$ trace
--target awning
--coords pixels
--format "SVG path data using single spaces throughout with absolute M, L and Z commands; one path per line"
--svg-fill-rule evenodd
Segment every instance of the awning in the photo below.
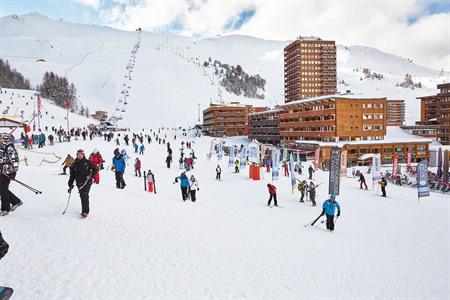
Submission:
M 372 153 L 367 153 L 362 155 L 357 159 L 360 160 L 366 160 L 374 157 L 376 155 Z

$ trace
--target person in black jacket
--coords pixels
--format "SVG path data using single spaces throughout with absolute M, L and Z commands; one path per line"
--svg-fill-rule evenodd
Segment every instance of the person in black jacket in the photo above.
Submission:
M 10 211 L 13 211 L 24 203 L 20 199 L 9 190 L 9 185 L 12 179 L 14 179 L 18 170 L 19 163 L 19 159 L 17 151 L 14 146 L 14 138 L 11 134 L 7 133 L 1 133 L 0 136 L 0 189 L 1 207 L 0 216 L 4 216 L 8 215 Z
M 98 172 L 97 167 L 85 157 L 84 151 L 80 149 L 77 153 L 75 161 L 70 169 L 70 177 L 68 182 L 69 188 L 68 192 L 70 193 L 74 186 L 74 181 L 76 181 L 77 188 L 78 188 L 81 200 L 82 210 L 81 217 L 84 218 L 88 216 L 89 212 L 89 193 L 92 183 L 92 179 L 94 175 Z

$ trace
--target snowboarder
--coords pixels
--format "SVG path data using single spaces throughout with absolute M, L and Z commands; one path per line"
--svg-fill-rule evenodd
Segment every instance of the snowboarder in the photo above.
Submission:
M 63 166 L 63 173 L 62 171 L 61 175 L 66 175 L 66 169 L 71 167 L 73 164 L 75 160 L 69 153 L 66 158 L 63 162 L 62 164 Z
M 216 170 L 216 180 L 221 180 L 221 169 L 220 165 L 217 165 Z
M 98 171 L 96 173 L 93 177 L 93 179 L 94 183 L 99 184 L 100 179 L 99 174 L 100 176 L 99 172 L 102 168 L 103 170 L 103 165 L 104 161 L 100 153 L 97 149 L 94 149 L 89 158 L 90 161 L 96 166 Z
M 195 178 L 193 174 L 192 176 L 191 174 L 189 182 L 189 187 L 190 197 L 192 202 L 196 202 L 196 191 L 199 191 L 198 182 Z
M 0 216 L 8 215 L 10 211 L 13 211 L 24 203 L 20 199 L 9 190 L 9 185 L 12 179 L 14 179 L 18 170 L 19 163 L 19 159 L 17 151 L 14 146 L 14 138 L 11 134 L 7 133 L 0 133 L 0 187 L 1 207 Z
M 311 180 L 308 190 L 309 194 L 309 198 L 312 203 L 312 206 L 316 206 L 316 200 L 315 202 L 316 194 L 316 187 L 312 181 Z
M 358 180 L 360 183 L 360 189 L 364 189 L 363 188 L 364 185 L 366 191 L 368 189 L 367 186 L 365 178 L 362 172 L 360 172 L 359 176 L 359 180 Z
M 135 176 L 141 177 L 141 162 L 139 158 L 137 158 L 136 157 L 134 166 Z
M 175 180 L 174 184 L 178 182 L 179 179 L 180 181 L 180 185 L 182 196 L 183 201 L 186 201 L 188 196 L 189 180 L 185 172 L 182 172 L 180 176 L 176 177 Z
M 385 178 L 386 177 L 382 177 L 380 181 L 378 183 L 380 184 L 382 193 L 382 197 L 387 197 L 386 194 L 386 190 L 387 182 Z
M 113 166 L 113 170 L 115 171 L 116 187 L 116 188 L 121 189 L 122 189 L 126 186 L 125 182 L 123 178 L 123 173 L 124 175 L 126 165 L 124 156 L 120 153 L 118 149 L 115 149 L 114 154 L 114 156 L 112 160 Z
M 326 215 L 326 227 L 331 233 L 334 229 L 334 218 L 336 207 L 338 211 L 337 216 L 338 217 L 339 217 L 341 212 L 340 206 L 336 200 L 336 194 L 335 196 L 334 194 L 330 196 L 330 199 L 326 200 L 323 204 L 323 208 L 322 215 Z
M 270 197 L 268 201 L 267 206 L 271 207 L 270 206 L 272 199 L 274 200 L 274 206 L 277 206 L 278 208 L 277 200 L 276 187 L 273 185 L 269 183 L 267 185 Z
M 70 194 L 74 186 L 74 180 L 76 183 L 80 196 L 82 208 L 81 217 L 84 218 L 88 216 L 89 212 L 89 193 L 92 183 L 92 179 L 96 172 L 98 172 L 97 167 L 85 157 L 84 151 L 80 148 L 77 152 L 76 157 L 74 164 L 70 167 L 70 177 L 68 183 L 69 189 L 68 191 Z
M 309 175 L 309 180 L 312 180 L 313 173 L 315 172 L 313 167 L 311 164 L 308 169 Z

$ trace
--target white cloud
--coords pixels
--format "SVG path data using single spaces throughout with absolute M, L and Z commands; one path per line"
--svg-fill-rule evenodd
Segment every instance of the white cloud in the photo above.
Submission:
M 74 1 L 84 5 L 89 6 L 95 9 L 99 8 L 101 0 L 74 0 Z
M 450 13 L 427 15 L 426 2 L 422 1 L 404 0 L 391 1 L 387 0 L 348 0 L 329 0 L 313 1 L 303 0 L 265 1 L 261 0 L 227 1 L 182 0 L 174 1 L 148 0 L 129 1 L 125 0 L 113 0 L 123 5 L 111 6 L 100 10 L 100 15 L 107 25 L 121 29 L 132 30 L 138 27 L 151 31 L 161 29 L 176 23 L 182 26 L 180 33 L 187 35 L 208 36 L 227 33 L 226 25 L 237 18 L 242 11 L 251 8 L 256 10 L 255 15 L 235 33 L 250 35 L 268 39 L 283 40 L 294 39 L 299 35 L 312 35 L 334 40 L 338 43 L 348 45 L 362 45 L 375 47 L 381 50 L 409 58 L 420 64 L 438 69 L 450 67 L 446 61 L 450 52 Z M 418 19 L 414 24 L 408 24 L 410 18 Z M 100 2 L 93 0 L 77 0 L 87 2 Z

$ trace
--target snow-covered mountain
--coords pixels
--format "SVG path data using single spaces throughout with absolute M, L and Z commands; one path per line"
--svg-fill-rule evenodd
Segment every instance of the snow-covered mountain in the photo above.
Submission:
M 203 109 L 212 101 L 229 101 L 238 100 L 263 106 L 283 103 L 283 49 L 290 41 L 270 41 L 252 37 L 231 35 L 202 39 L 142 32 L 140 46 L 136 55 L 134 68 L 129 79 L 126 67 L 130 62 L 132 49 L 138 40 L 138 32 L 127 32 L 105 27 L 72 23 L 51 19 L 35 12 L 28 15 L 0 17 L 0 58 L 7 59 L 13 67 L 20 71 L 34 84 L 41 83 L 44 72 L 50 70 L 68 77 L 77 87 L 80 101 L 92 110 L 102 109 L 122 116 L 124 124 L 133 127 L 192 125 L 196 122 L 198 105 Z M 359 46 L 338 46 L 338 82 L 345 82 L 337 86 L 340 92 L 348 90 L 370 96 L 386 96 L 390 99 L 407 99 L 407 122 L 412 124 L 419 116 L 419 103 L 415 97 L 436 93 L 436 84 L 449 80 L 449 74 L 417 65 L 406 59 L 371 48 Z M 219 75 L 214 74 L 214 68 L 202 66 L 210 58 L 223 64 L 238 65 L 250 76 L 258 74 L 265 80 L 264 100 L 247 98 L 229 93 L 219 83 Z M 411 74 L 414 82 L 421 82 L 422 88 L 410 89 L 395 86 L 403 81 L 405 74 Z M 364 68 L 383 75 L 383 79 L 365 79 Z M 126 106 L 118 101 L 124 88 L 128 89 L 130 97 Z M 46 61 L 37 63 L 38 58 Z

